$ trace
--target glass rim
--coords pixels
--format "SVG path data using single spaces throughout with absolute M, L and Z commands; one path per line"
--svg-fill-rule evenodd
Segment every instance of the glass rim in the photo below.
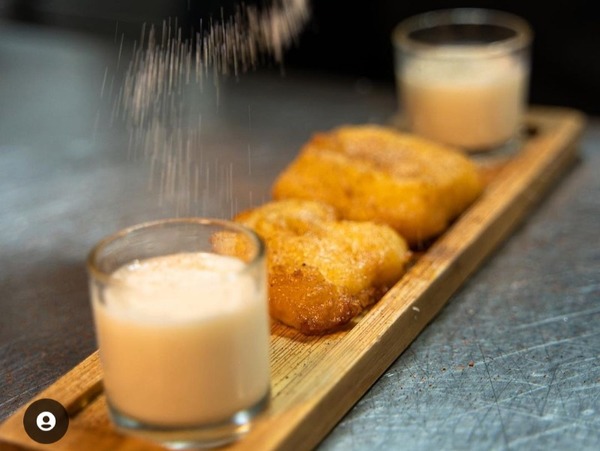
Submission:
M 265 254 L 265 246 L 264 242 L 256 232 L 250 228 L 244 225 L 231 220 L 215 218 L 187 217 L 180 218 L 170 218 L 147 221 L 123 228 L 105 237 L 96 243 L 89 252 L 86 259 L 86 267 L 89 275 L 94 279 L 104 283 L 108 283 L 113 273 L 101 270 L 98 266 L 99 255 L 103 249 L 110 244 L 134 232 L 170 224 L 183 224 L 214 225 L 221 226 L 225 229 L 236 230 L 251 238 L 256 247 L 256 251 L 250 260 L 246 262 L 242 260 L 244 264 L 240 269 L 226 271 L 232 274 L 240 274 L 248 271 L 264 258 Z
M 392 42 L 395 48 L 410 51 L 433 51 L 440 48 L 440 45 L 423 42 L 409 36 L 415 31 L 449 25 L 491 25 L 511 30 L 516 34 L 514 36 L 478 46 L 473 46 L 474 49 L 483 47 L 498 53 L 506 53 L 525 48 L 531 43 L 533 32 L 528 22 L 519 16 L 500 10 L 480 8 L 451 8 L 430 11 L 408 17 L 395 26 L 392 32 Z

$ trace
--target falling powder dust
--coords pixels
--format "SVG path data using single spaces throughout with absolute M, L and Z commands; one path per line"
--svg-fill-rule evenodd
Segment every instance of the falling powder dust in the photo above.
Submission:
M 158 190 L 160 204 L 167 200 L 175 201 L 178 214 L 188 214 L 192 204 L 199 204 L 202 212 L 211 198 L 226 203 L 234 210 L 232 164 L 204 161 L 202 150 L 202 115 L 194 107 L 193 97 L 189 95 L 190 86 L 196 92 L 203 92 L 207 80 L 211 80 L 218 99 L 220 77 L 226 75 L 239 75 L 256 68 L 270 58 L 281 64 L 285 51 L 294 43 L 310 17 L 309 0 L 273 0 L 269 7 L 261 8 L 250 5 L 239 6 L 230 18 L 221 17 L 219 21 L 200 22 L 198 31 L 192 32 L 190 37 L 183 37 L 176 20 L 164 20 L 161 27 L 143 25 L 140 39 L 134 44 L 133 55 L 113 103 L 111 119 L 125 125 L 129 138 L 130 153 L 149 162 L 151 185 Z M 107 77 L 105 73 L 102 92 L 104 92 Z M 121 39 L 119 62 L 123 44 Z

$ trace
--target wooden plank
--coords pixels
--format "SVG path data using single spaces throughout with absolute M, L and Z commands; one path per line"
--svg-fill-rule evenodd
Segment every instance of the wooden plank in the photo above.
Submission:
M 479 200 L 441 237 L 420 257 L 409 271 L 385 297 L 351 327 L 346 330 L 322 337 L 308 337 L 277 324 L 273 324 L 271 346 L 272 378 L 272 399 L 268 410 L 254 422 L 252 431 L 242 440 L 231 446 L 231 450 L 310 449 L 316 445 L 436 315 L 453 294 L 520 222 L 577 157 L 577 143 L 584 125 L 584 117 L 576 111 L 558 108 L 539 108 L 530 110 L 526 121 L 538 130 L 536 135 L 528 139 L 521 150 L 503 165 Z M 141 440 L 121 435 L 115 431 L 107 417 L 101 382 L 102 375 L 97 353 L 95 353 L 32 400 L 47 397 L 59 400 L 67 409 L 71 418 L 68 433 L 52 447 L 58 450 L 82 449 L 87 444 L 98 450 L 120 450 L 161 449 Z M 21 425 L 25 406 L 0 425 L 0 443 L 12 449 L 48 449 L 48 445 L 39 445 L 27 437 Z

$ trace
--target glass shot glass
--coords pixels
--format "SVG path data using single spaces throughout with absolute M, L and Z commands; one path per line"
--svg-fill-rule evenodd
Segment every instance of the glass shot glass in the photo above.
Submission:
M 519 17 L 502 11 L 474 8 L 458 8 L 432 11 L 408 18 L 398 24 L 392 33 L 396 78 L 402 124 L 409 132 L 474 153 L 518 148 L 523 117 L 527 103 L 530 73 L 530 52 L 532 33 L 529 24 Z
M 104 379 L 104 386 L 110 417 L 119 430 L 144 437 L 172 448 L 219 446 L 240 439 L 250 428 L 252 418 L 268 405 L 270 394 L 269 341 L 269 322 L 267 300 L 265 252 L 263 242 L 253 231 L 233 222 L 213 219 L 184 218 L 162 220 L 137 225 L 105 238 L 90 251 L 87 263 L 90 285 L 90 294 Z

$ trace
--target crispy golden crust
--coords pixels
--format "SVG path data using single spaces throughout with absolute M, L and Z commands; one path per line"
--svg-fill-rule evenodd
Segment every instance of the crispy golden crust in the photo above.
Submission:
M 438 235 L 448 227 L 449 223 L 468 207 L 483 190 L 483 183 L 476 167 L 467 157 L 454 150 L 412 135 L 401 133 L 390 128 L 378 126 L 349 126 L 318 134 L 303 148 L 298 156 L 277 179 L 273 188 L 274 199 L 287 199 L 292 198 L 318 200 L 333 205 L 342 218 L 361 221 L 372 221 L 389 225 L 400 233 L 412 246 L 416 246 Z
M 272 317 L 307 334 L 315 334 L 329 332 L 347 323 L 385 293 L 403 274 L 410 255 L 406 243 L 397 233 L 387 226 L 366 222 L 338 221 L 334 210 L 331 206 L 318 202 L 294 200 L 267 203 L 260 207 L 239 214 L 235 220 L 254 229 L 266 242 L 269 279 L 269 304 Z

